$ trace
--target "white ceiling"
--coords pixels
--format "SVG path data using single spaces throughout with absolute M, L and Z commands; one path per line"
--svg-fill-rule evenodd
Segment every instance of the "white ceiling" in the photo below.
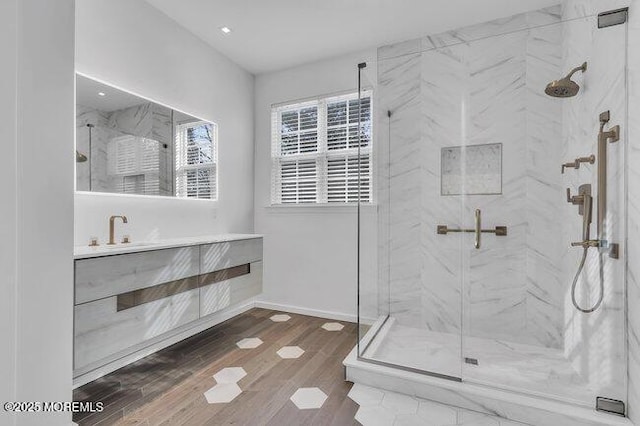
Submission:
M 178 23 L 249 71 L 257 74 L 286 68 L 364 49 L 402 41 L 549 6 L 560 3 L 560 0 L 146 0 Z M 225 36 L 219 29 L 224 26 L 230 27 L 233 32 Z

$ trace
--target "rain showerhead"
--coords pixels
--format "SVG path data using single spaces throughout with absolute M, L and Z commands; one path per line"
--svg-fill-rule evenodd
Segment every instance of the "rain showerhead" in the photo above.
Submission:
M 76 162 L 81 163 L 86 162 L 88 158 L 87 157 L 87 156 L 83 154 L 76 150 Z
M 578 84 L 571 80 L 571 78 L 576 72 L 580 71 L 585 72 L 587 69 L 587 64 L 585 61 L 582 65 L 571 70 L 569 74 L 565 77 L 559 80 L 554 81 L 548 84 L 545 90 L 546 94 L 553 97 L 562 98 L 573 97 L 579 92 L 580 88 Z

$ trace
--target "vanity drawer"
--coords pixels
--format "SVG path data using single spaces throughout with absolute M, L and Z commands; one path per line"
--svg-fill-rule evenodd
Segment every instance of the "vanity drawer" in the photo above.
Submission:
M 228 279 L 208 284 L 205 275 L 201 276 L 200 299 L 200 316 L 203 317 L 221 310 L 257 295 L 262 292 L 262 276 L 263 272 L 262 261 L 252 263 L 248 265 L 249 273 L 241 275 Z
M 117 311 L 117 297 L 111 297 L 86 303 L 75 307 L 74 332 L 74 369 L 79 370 L 97 362 L 106 359 L 146 341 L 193 321 L 199 319 L 199 289 L 195 289 L 121 311 Z
M 200 258 L 200 274 L 204 274 L 228 268 L 262 260 L 263 243 L 262 238 L 253 238 L 255 239 L 239 240 L 203 245 L 201 247 Z
M 185 247 L 109 256 L 75 261 L 75 305 L 80 304 L 151 286 L 178 280 L 199 274 L 199 247 L 195 246 Z

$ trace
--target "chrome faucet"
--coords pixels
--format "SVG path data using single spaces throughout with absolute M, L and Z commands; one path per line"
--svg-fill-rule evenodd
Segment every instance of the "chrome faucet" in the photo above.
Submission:
M 124 223 L 128 223 L 128 221 L 127 217 L 123 215 L 119 216 L 110 216 L 109 223 L 109 240 L 108 245 L 115 245 L 114 228 L 115 223 L 115 219 L 119 218 L 122 219 L 123 224 Z

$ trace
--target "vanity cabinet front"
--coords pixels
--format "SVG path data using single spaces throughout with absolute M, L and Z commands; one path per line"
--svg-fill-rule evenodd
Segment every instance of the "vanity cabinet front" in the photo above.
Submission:
M 80 260 L 75 261 L 75 303 L 80 304 L 120 294 L 198 275 L 199 271 L 199 246 L 192 246 L 100 257 Z
M 78 376 L 133 353 L 198 324 L 199 320 L 262 293 L 262 238 L 254 238 L 208 244 L 81 259 L 75 261 L 74 358 L 74 375 Z

